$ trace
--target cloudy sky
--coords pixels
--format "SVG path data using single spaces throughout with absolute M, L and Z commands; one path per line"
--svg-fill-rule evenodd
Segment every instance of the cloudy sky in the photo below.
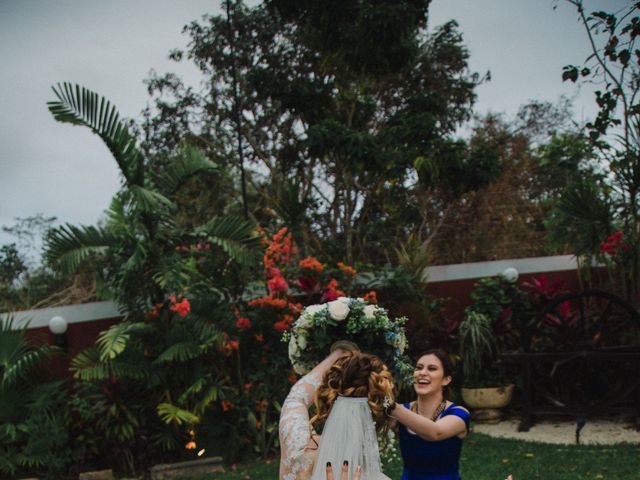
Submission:
M 220 2 L 212 0 L 0 0 L 0 58 L 3 64 L 0 79 L 0 225 L 13 225 L 16 217 L 25 217 L 38 213 L 57 217 L 59 222 L 94 224 L 99 219 L 120 184 L 116 165 L 101 141 L 88 130 L 55 122 L 45 106 L 53 97 L 50 86 L 62 80 L 79 83 L 100 93 L 117 105 L 122 115 L 136 118 L 149 100 L 143 82 L 152 68 L 161 73 L 172 70 L 196 86 L 201 79 L 194 66 L 169 62 L 167 55 L 171 49 L 185 46 L 188 40 L 181 32 L 184 25 L 206 13 L 220 12 Z M 594 114 L 591 92 L 561 82 L 562 66 L 571 63 L 580 63 L 588 54 L 585 35 L 574 10 L 563 0 L 433 0 L 429 25 L 434 26 L 453 18 L 459 22 L 471 54 L 471 67 L 482 74 L 490 69 L 492 81 L 478 88 L 477 112 L 495 111 L 513 115 L 521 105 L 531 99 L 556 101 L 562 94 L 576 97 L 576 117 L 581 121 Z M 589 6 L 614 10 L 624 5 L 626 0 L 592 0 Z M 0 244 L 10 242 L 11 238 L 0 232 Z

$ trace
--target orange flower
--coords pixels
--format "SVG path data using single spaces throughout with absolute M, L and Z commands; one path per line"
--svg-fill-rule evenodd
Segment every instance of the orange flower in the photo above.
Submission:
M 313 257 L 308 257 L 300 260 L 299 265 L 300 268 L 320 273 L 324 270 L 324 266 L 317 259 Z
M 344 275 L 353 277 L 357 274 L 356 270 L 352 267 L 343 263 L 344 262 L 338 262 L 337 265 L 340 270 Z
M 287 308 L 287 301 L 284 299 L 275 298 L 271 295 L 252 300 L 247 303 L 251 306 L 256 306 L 264 308 L 272 308 L 281 310 Z
M 195 441 L 192 440 L 192 441 L 187 442 L 186 446 L 185 444 L 185 448 L 188 450 L 191 450 L 196 449 L 197 446 Z
M 373 304 L 377 304 L 378 302 L 377 293 L 373 290 L 371 290 L 363 296 L 363 299 L 367 302 Z
M 294 316 L 289 314 L 286 314 L 282 316 L 281 320 L 287 324 L 288 325 L 292 324 L 295 320 L 295 318 Z
M 258 419 L 255 424 L 256 428 L 256 429 L 260 429 L 262 425 L 260 421 Z
M 264 341 L 264 337 L 263 334 L 256 334 L 255 337 L 254 337 L 257 342 L 262 343 Z
M 231 410 L 232 408 L 233 410 L 233 403 L 227 400 L 222 400 L 221 403 L 221 407 L 223 412 L 226 412 Z

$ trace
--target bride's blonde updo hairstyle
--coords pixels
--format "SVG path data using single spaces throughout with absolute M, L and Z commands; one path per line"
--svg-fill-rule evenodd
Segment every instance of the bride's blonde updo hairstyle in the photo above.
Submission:
M 316 414 L 311 420 L 312 424 L 319 426 L 324 424 L 335 401 L 339 396 L 350 397 L 367 397 L 376 426 L 378 430 L 382 429 L 387 426 L 388 418 L 385 413 L 385 397 L 390 401 L 395 401 L 394 387 L 392 375 L 386 366 L 377 356 L 359 352 L 348 352 L 334 363 L 325 374 L 317 391 L 315 400 Z

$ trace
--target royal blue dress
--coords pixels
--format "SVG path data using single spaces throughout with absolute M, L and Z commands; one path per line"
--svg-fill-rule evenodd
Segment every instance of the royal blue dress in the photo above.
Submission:
M 462 439 L 456 436 L 440 441 L 426 441 L 414 433 L 409 431 L 405 426 L 398 422 L 399 428 L 399 444 L 403 462 L 403 469 L 402 480 L 460 480 L 459 467 L 459 462 L 462 446 Z M 468 431 L 470 414 L 459 406 L 452 404 L 441 413 L 440 418 L 449 415 L 454 415 L 464 420 Z M 411 404 L 407 403 L 404 407 L 409 408 Z

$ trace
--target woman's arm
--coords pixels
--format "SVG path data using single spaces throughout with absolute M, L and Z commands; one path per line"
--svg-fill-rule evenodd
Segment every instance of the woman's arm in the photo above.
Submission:
M 425 440 L 430 441 L 435 441 L 444 440 L 461 434 L 467 431 L 467 427 L 465 421 L 459 417 L 454 415 L 448 415 L 436 421 L 426 418 L 404 407 L 404 405 L 396 404 L 395 408 L 390 412 L 390 416 L 404 425 Z
M 306 448 L 311 440 L 308 409 L 314 399 L 315 393 L 321 382 L 322 377 L 335 361 L 343 355 L 344 351 L 339 349 L 333 352 L 306 375 L 299 379 L 297 383 L 292 387 L 282 406 L 279 424 L 279 432 L 281 451 L 280 478 L 282 478 L 287 474 L 294 474 L 308 466 L 301 459 L 296 460 L 298 454 Z

